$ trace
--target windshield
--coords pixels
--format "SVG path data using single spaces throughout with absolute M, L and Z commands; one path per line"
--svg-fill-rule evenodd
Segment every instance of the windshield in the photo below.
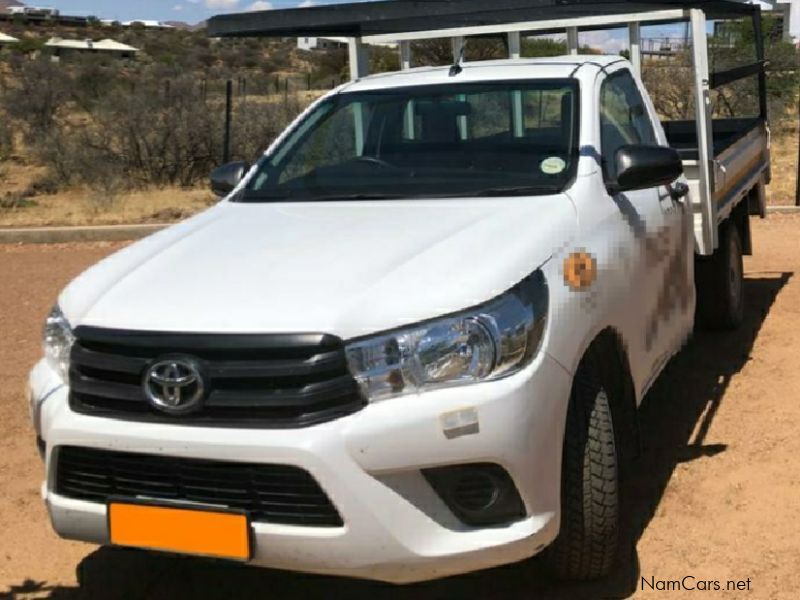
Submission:
M 366 92 L 338 94 L 320 103 L 272 154 L 261 160 L 257 172 L 239 196 L 238 201 L 270 201 L 526 195 L 549 194 L 561 191 L 573 177 L 577 161 L 578 92 L 575 80 L 530 80 L 403 88 Z

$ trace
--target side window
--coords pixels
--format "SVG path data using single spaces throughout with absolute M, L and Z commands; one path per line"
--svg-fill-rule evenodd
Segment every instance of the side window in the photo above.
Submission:
M 614 177 L 614 158 L 618 147 L 629 144 L 658 144 L 655 133 L 643 99 L 633 78 L 629 71 L 623 70 L 607 78 L 601 87 L 600 100 L 600 114 L 602 154 L 605 172 L 608 177 Z

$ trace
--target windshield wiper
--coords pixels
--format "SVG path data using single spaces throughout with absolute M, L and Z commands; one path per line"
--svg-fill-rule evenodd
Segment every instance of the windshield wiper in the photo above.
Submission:
M 311 195 L 273 194 L 254 194 L 243 194 L 236 198 L 237 201 L 258 203 L 259 202 L 307 202 L 326 201 L 349 200 L 381 200 L 403 198 L 404 196 L 397 194 L 363 193 L 321 195 L 315 196 Z
M 529 185 L 527 186 L 515 186 L 488 188 L 470 193 L 469 196 L 485 196 L 489 197 L 502 196 L 541 195 L 558 193 L 559 188 L 552 186 L 535 186 Z
M 353 193 L 351 194 L 337 194 L 314 196 L 299 198 L 297 200 L 306 201 L 327 201 L 350 200 L 377 200 L 396 199 L 406 197 L 399 194 L 364 193 Z

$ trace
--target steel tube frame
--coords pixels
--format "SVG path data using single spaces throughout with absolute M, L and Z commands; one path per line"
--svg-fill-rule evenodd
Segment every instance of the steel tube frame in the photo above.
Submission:
M 572 55 L 579 52 L 578 33 L 583 28 L 598 28 L 627 25 L 630 39 L 631 61 L 635 71 L 640 75 L 642 66 L 641 43 L 641 24 L 683 21 L 689 20 L 692 40 L 692 57 L 694 69 L 694 89 L 699 160 L 699 198 L 695 199 L 696 210 L 701 214 L 703 224 L 699 250 L 703 254 L 710 254 L 718 246 L 717 212 L 714 200 L 714 155 L 710 91 L 712 87 L 712 76 L 709 68 L 708 45 L 706 34 L 706 15 L 702 9 L 693 8 L 647 11 L 649 12 L 512 23 L 497 25 L 473 26 L 366 36 L 350 39 L 349 48 L 351 79 L 357 79 L 368 74 L 368 62 L 364 45 L 371 42 L 399 42 L 401 70 L 411 67 L 410 41 L 450 37 L 456 60 L 466 36 L 503 34 L 507 36 L 509 58 L 520 57 L 520 32 L 566 31 L 568 50 Z M 763 48 L 761 44 L 760 11 L 755 11 L 753 15 L 758 51 L 757 61 L 763 66 Z M 762 118 L 766 118 L 765 75 L 763 67 L 758 72 L 760 91 L 760 106 Z M 515 131 L 519 131 L 519 124 L 515 124 Z
M 697 135 L 698 146 L 700 210 L 702 218 L 701 254 L 710 254 L 716 249 L 718 242 L 716 204 L 714 200 L 713 135 L 711 128 L 711 108 L 708 48 L 706 33 L 706 17 L 701 9 L 690 9 L 690 18 L 692 45 L 692 52 Z

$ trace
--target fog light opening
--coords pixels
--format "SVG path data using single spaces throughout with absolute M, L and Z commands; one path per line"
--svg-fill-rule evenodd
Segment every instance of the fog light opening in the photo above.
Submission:
M 453 499 L 462 509 L 469 512 L 487 510 L 494 506 L 501 494 L 501 483 L 488 472 L 474 471 L 465 473 L 455 482 L 453 493 Z
M 499 465 L 487 463 L 456 465 L 423 470 L 423 474 L 434 489 L 457 518 L 467 525 L 496 525 L 509 523 L 525 516 L 524 506 L 517 490 L 509 474 Z

